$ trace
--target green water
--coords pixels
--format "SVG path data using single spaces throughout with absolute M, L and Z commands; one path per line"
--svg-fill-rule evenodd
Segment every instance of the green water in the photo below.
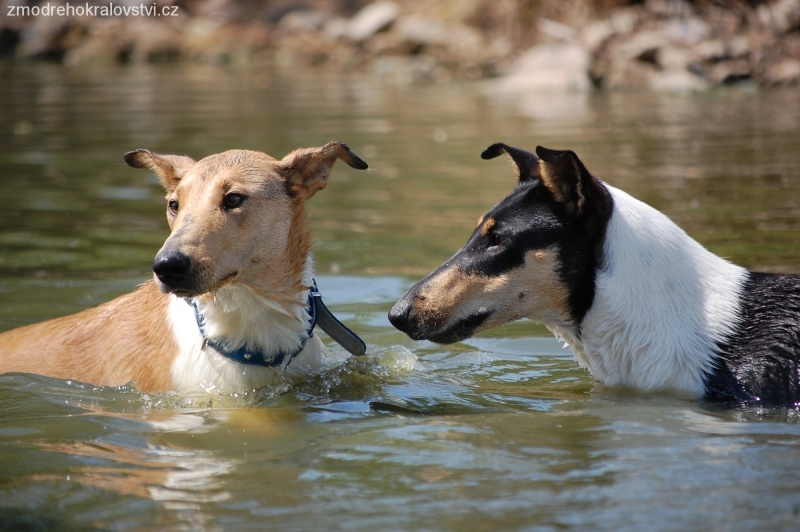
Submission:
M 329 306 L 368 343 L 370 355 L 289 389 L 281 386 L 240 397 L 142 395 L 132 387 L 105 389 L 28 375 L 0 376 L 0 529 L 73 530 L 794 530 L 800 528 L 800 429 L 796 412 L 777 409 L 725 409 L 669 396 L 649 396 L 600 387 L 542 327 L 522 321 L 450 347 L 411 341 L 390 326 L 385 313 L 412 283 L 451 255 L 468 237 L 478 216 L 513 188 L 514 178 L 508 163 L 480 160 L 479 152 L 492 142 L 574 149 L 594 174 L 659 208 L 716 253 L 751 268 L 800 273 L 800 89 L 753 92 L 744 87 L 693 96 L 623 93 L 588 95 L 555 94 L 516 99 L 489 99 L 473 85 L 402 87 L 367 77 L 256 73 L 195 66 L 85 70 L 52 65 L 0 66 L 0 330 L 81 310 L 124 293 L 149 276 L 151 260 L 168 233 L 162 190 L 153 176 L 124 166 L 121 154 L 137 147 L 198 157 L 231 148 L 258 149 L 279 157 L 295 148 L 342 140 L 371 165 L 368 173 L 337 164 L 328 187 L 308 203 L 321 288 Z

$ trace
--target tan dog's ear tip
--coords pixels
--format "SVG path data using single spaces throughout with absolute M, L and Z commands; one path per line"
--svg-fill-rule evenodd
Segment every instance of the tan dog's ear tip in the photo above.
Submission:
M 142 154 L 153 155 L 150 151 L 146 149 L 138 149 L 125 153 L 123 157 L 125 161 L 130 167 L 137 168 L 147 168 L 147 166 L 141 161 L 140 156 Z
M 369 168 L 368 164 L 363 160 L 351 151 L 350 150 L 350 154 L 352 158 L 352 161 L 346 161 L 348 165 L 355 169 L 364 170 Z
M 338 153 L 336 155 L 352 168 L 361 170 L 368 169 L 368 164 L 354 153 L 345 143 L 337 141 L 332 141 L 326 145 L 323 149 L 329 146 L 335 147 Z

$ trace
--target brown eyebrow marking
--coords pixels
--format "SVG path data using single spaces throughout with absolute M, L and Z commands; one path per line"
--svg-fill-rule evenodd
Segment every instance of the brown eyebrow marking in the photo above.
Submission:
M 475 228 L 480 227 L 484 220 L 484 215 L 481 215 L 478 220 Z
M 497 221 L 493 218 L 489 218 L 485 223 L 482 230 L 482 235 L 486 235 L 495 225 Z

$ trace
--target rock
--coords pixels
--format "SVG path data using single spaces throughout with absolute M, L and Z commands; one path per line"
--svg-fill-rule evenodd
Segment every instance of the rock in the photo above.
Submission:
M 135 63 L 155 62 L 157 63 L 173 61 L 180 57 L 182 48 L 181 35 L 173 28 L 159 19 L 141 17 L 137 18 L 133 17 L 125 21 L 127 31 L 135 44 L 130 57 L 131 61 Z
M 346 38 L 349 31 L 349 21 L 340 17 L 334 17 L 324 23 L 323 32 L 330 37 L 338 39 Z
M 615 53 L 619 60 L 624 60 L 641 59 L 650 56 L 654 58 L 657 50 L 668 43 L 667 39 L 657 31 L 645 31 L 635 34 L 632 38 L 617 45 Z
M 694 60 L 693 54 L 685 49 L 671 45 L 667 45 L 659 48 L 656 53 L 655 58 L 656 64 L 663 70 L 668 71 L 687 70 Z
M 195 18 L 211 21 L 220 26 L 225 26 L 236 22 L 248 17 L 248 11 L 243 3 L 238 3 L 234 0 L 207 0 L 198 2 L 194 8 Z
M 408 56 L 413 55 L 416 45 L 407 41 L 399 32 L 393 31 L 388 31 L 377 34 L 364 43 L 364 48 L 371 57 L 404 55 Z
M 272 38 L 270 27 L 259 21 L 253 21 L 248 23 L 226 24 L 212 29 L 204 35 L 197 32 L 201 28 L 194 27 L 195 38 L 190 41 L 184 36 L 182 51 L 183 55 L 205 63 L 222 64 L 248 64 L 257 55 L 267 51 L 272 43 Z M 190 35 L 189 27 L 184 32 L 185 36 Z
M 658 49 L 668 43 L 658 32 L 650 31 L 644 31 L 636 34 L 624 40 L 612 38 L 599 54 L 596 54 L 590 72 L 591 77 L 595 84 L 610 89 L 616 89 L 620 88 L 631 89 L 645 88 L 649 86 L 648 76 L 655 65 L 655 59 Z
M 449 32 L 446 24 L 438 20 L 418 15 L 408 15 L 399 21 L 396 29 L 398 34 L 404 39 L 412 42 L 416 44 L 429 45 L 447 45 L 450 40 Z
M 291 11 L 283 16 L 278 23 L 280 27 L 288 31 L 306 31 L 321 30 L 326 24 L 328 17 L 325 13 L 315 10 L 300 10 L 296 11 Z
M 487 86 L 488 92 L 506 92 L 511 93 L 523 91 L 560 90 L 569 90 L 582 91 L 590 89 L 590 81 L 588 76 L 589 64 L 589 55 L 582 47 L 575 44 L 546 44 L 531 48 L 516 60 L 505 76 L 490 82 Z
M 635 29 L 640 17 L 639 11 L 632 8 L 621 8 L 613 12 L 610 18 L 610 21 L 616 34 L 625 35 L 632 33 Z
M 587 24 L 581 29 L 579 38 L 581 43 L 587 50 L 594 51 L 616 33 L 613 25 L 610 20 L 601 20 Z
M 486 43 L 478 30 L 459 23 L 446 23 L 439 20 L 418 15 L 410 15 L 401 18 L 396 25 L 396 31 L 407 41 L 416 45 L 442 47 L 458 57 L 465 58 L 479 59 L 484 54 Z
M 595 50 L 610 38 L 616 35 L 622 37 L 631 33 L 638 22 L 638 16 L 637 11 L 627 8 L 614 11 L 609 18 L 588 23 L 581 28 L 579 40 L 587 50 L 591 51 Z
M 733 38 L 726 42 L 721 39 L 717 39 L 702 41 L 692 48 L 698 59 L 705 61 L 719 61 L 725 59 L 737 59 L 749 55 L 751 48 L 749 40 L 744 34 Z
M 771 84 L 787 84 L 800 82 L 800 61 L 793 59 L 786 59 L 770 67 L 764 74 L 764 81 Z
M 664 92 L 684 92 L 704 90 L 710 86 L 707 81 L 685 70 L 670 70 L 661 72 L 652 72 L 649 76 L 649 85 L 652 90 Z
M 72 66 L 82 64 L 107 63 L 114 63 L 125 62 L 130 58 L 134 45 L 133 39 L 129 37 L 125 31 L 125 26 L 122 18 L 110 17 L 95 20 L 90 27 L 89 36 L 79 45 L 67 51 L 64 60 L 64 64 Z
M 320 32 L 294 32 L 283 36 L 269 47 L 272 58 L 272 64 L 280 68 L 295 69 L 299 67 L 322 66 L 341 68 L 352 67 L 356 60 L 357 47 L 348 41 L 333 39 L 324 33 Z
M 746 60 L 738 59 L 740 60 L 730 60 L 722 61 L 714 65 L 709 71 L 707 77 L 713 82 L 719 84 L 724 84 L 750 78 L 752 73 L 752 69 L 750 63 Z
M 644 31 L 634 35 L 628 40 L 613 44 L 603 60 L 596 63 L 591 71 L 599 84 L 611 89 L 633 89 L 650 88 L 654 90 L 679 92 L 691 90 L 699 90 L 708 86 L 707 82 L 700 77 L 691 73 L 689 69 L 694 67 L 696 56 L 688 49 L 675 45 L 657 31 Z
M 677 43 L 690 46 L 698 43 L 705 39 L 709 33 L 709 27 L 703 20 L 697 17 L 690 17 L 688 18 L 676 18 L 670 19 L 661 24 L 660 30 L 663 35 L 670 40 Z
M 730 39 L 727 44 L 727 57 L 734 59 L 744 57 L 750 54 L 751 48 L 750 41 L 746 35 L 739 35 Z
M 652 64 L 647 64 L 643 62 L 626 60 L 627 61 L 612 61 L 603 68 L 595 68 L 593 71 L 593 77 L 597 85 L 602 85 L 604 88 L 613 90 L 618 89 L 645 89 L 650 88 L 650 76 L 654 73 L 654 68 Z
M 395 2 L 389 1 L 379 1 L 368 5 L 361 9 L 349 22 L 344 36 L 349 39 L 359 42 L 363 41 L 392 24 L 397 18 L 400 12 L 400 7 Z
M 726 57 L 727 51 L 726 43 L 720 39 L 713 39 L 700 42 L 692 49 L 698 58 L 703 61 L 717 61 Z
M 646 10 L 655 15 L 663 17 L 672 17 L 685 15 L 681 10 L 685 9 L 684 2 L 671 0 L 645 0 L 644 6 Z
M 63 17 L 51 17 L 41 16 L 33 18 L 33 22 L 23 28 L 19 35 L 19 42 L 17 48 L 17 54 L 23 57 L 55 59 L 61 60 L 66 51 L 65 39 L 76 26 L 75 22 L 71 19 Z
M 800 26 L 800 0 L 778 0 L 778 1 L 759 5 L 757 12 L 758 18 L 762 25 L 770 29 L 776 34 L 780 35 Z
M 538 24 L 538 28 L 539 32 L 553 40 L 557 41 L 570 43 L 576 40 L 577 36 L 576 32 L 570 27 L 555 21 L 544 18 L 540 18 Z

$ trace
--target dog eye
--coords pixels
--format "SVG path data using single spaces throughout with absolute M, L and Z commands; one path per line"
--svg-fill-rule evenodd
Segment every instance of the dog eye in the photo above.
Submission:
M 230 210 L 234 209 L 238 207 L 242 204 L 245 199 L 245 197 L 239 194 L 231 193 L 226 195 L 223 201 L 223 205 L 226 210 Z
M 490 233 L 488 240 L 488 247 L 496 247 L 501 245 L 507 240 L 503 236 L 496 233 Z
M 171 214 L 176 215 L 178 211 L 179 205 L 178 201 L 174 200 L 170 200 L 168 203 L 168 209 Z

